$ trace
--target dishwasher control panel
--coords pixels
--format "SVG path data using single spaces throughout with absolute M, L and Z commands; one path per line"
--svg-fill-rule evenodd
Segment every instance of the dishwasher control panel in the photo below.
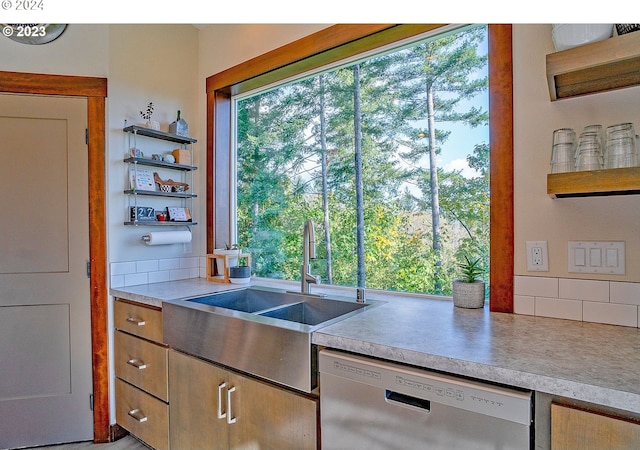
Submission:
M 331 350 L 322 350 L 320 354 L 319 367 L 321 375 L 325 373 L 359 382 L 415 398 L 448 405 L 473 412 L 487 415 L 526 425 L 530 425 L 532 418 L 532 393 L 493 385 L 450 375 L 443 374 L 390 362 L 378 360 Z

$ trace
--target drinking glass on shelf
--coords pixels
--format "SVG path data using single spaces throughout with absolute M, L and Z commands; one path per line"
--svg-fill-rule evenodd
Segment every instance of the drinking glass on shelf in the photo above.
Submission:
M 573 144 L 576 140 L 576 135 L 574 130 L 570 128 L 561 128 L 553 131 L 553 145 L 558 144 L 565 143 L 569 143 Z
M 597 170 L 602 169 L 604 165 L 602 151 L 596 134 L 592 134 L 591 136 L 586 136 L 579 142 L 576 154 L 576 162 L 575 160 L 576 171 Z
M 633 138 L 629 137 L 622 137 L 610 139 L 607 140 L 605 155 L 605 168 L 615 168 L 632 167 L 636 166 L 638 157 L 635 142 L 635 135 Z
M 570 172 L 574 170 L 575 158 L 575 145 L 572 143 L 561 143 L 553 145 L 551 163 L 551 173 L 555 173 Z
M 604 129 L 602 125 L 596 124 L 592 125 L 589 125 L 585 126 L 583 130 L 583 134 L 588 133 L 594 133 L 598 136 L 598 140 L 602 150 L 603 148 L 604 150 L 605 144 Z
M 633 123 L 626 123 L 621 123 L 613 125 L 607 127 L 606 132 L 606 141 L 613 139 L 625 137 L 635 138 L 635 132 Z
M 576 138 L 575 131 L 570 128 L 562 128 L 553 131 L 553 142 L 551 160 L 551 173 L 555 173 L 570 172 L 575 170 L 575 148 Z

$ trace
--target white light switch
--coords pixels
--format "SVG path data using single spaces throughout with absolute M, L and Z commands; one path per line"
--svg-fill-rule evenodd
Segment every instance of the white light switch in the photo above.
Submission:
M 602 251 L 600 248 L 590 248 L 589 251 L 589 265 L 592 267 L 601 267 L 602 263 L 601 259 Z
M 607 249 L 606 250 L 606 266 L 614 268 L 618 266 L 618 252 L 616 248 L 609 248 Z
M 622 241 L 599 241 L 595 242 L 573 241 L 569 241 L 568 246 L 568 272 L 579 273 L 589 273 L 614 274 L 625 275 L 625 243 Z
M 586 249 L 584 248 L 575 248 L 574 251 L 574 255 L 575 265 L 578 266 L 585 266 L 586 264 Z

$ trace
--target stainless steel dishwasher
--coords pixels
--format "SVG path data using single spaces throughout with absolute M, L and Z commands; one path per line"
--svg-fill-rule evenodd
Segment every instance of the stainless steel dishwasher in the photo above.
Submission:
M 524 450 L 533 448 L 532 392 L 505 388 L 402 365 L 330 350 L 322 350 L 319 355 L 322 449 L 327 450 L 337 449 L 342 450 L 442 449 L 451 450 L 511 449 Z

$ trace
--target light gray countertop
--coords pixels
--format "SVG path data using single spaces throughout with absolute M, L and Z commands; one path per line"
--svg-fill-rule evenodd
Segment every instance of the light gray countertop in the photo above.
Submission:
M 203 278 L 196 278 L 192 279 L 148 284 L 117 288 L 111 288 L 109 293 L 113 296 L 135 301 L 151 306 L 162 307 L 162 301 L 194 297 L 204 295 L 240 288 L 243 285 L 216 283 L 218 282 L 210 282 Z
M 382 305 L 367 309 L 354 316 L 314 332 L 312 342 L 319 345 L 454 374 L 537 391 L 615 408 L 640 414 L 640 330 L 635 328 L 503 313 L 489 312 L 488 307 L 478 310 L 457 308 L 449 301 L 370 291 L 367 298 L 387 302 Z M 191 297 L 241 287 L 237 285 L 226 285 L 197 279 L 129 287 L 111 290 L 112 295 L 159 306 L 163 300 Z M 331 289 L 312 286 L 313 291 L 332 293 Z M 276 286 L 261 280 L 255 284 Z

